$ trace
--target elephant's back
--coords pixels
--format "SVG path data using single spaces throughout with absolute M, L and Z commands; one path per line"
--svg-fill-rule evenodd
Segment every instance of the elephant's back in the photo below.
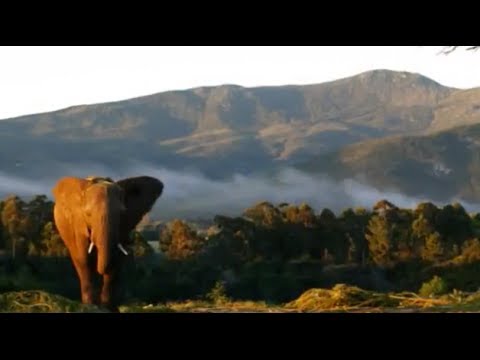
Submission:
M 75 177 L 66 176 L 59 179 L 56 183 L 52 189 L 53 196 L 56 203 L 70 203 L 80 199 L 81 194 L 84 190 L 86 186 L 87 181 L 83 179 Z

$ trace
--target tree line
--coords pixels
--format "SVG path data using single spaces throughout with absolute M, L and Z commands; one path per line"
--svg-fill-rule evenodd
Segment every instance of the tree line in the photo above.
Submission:
M 317 260 L 324 264 L 355 264 L 391 267 L 401 262 L 418 261 L 431 265 L 444 263 L 455 259 L 476 260 L 476 255 L 480 256 L 480 245 L 477 235 L 480 228 L 480 214 L 468 214 L 461 204 L 457 203 L 439 207 L 429 202 L 421 203 L 414 209 L 401 209 L 386 200 L 381 200 L 370 210 L 363 208 L 347 209 L 337 216 L 330 209 L 324 209 L 318 214 L 307 204 L 295 205 L 283 204 L 275 206 L 267 202 L 260 203 L 246 210 L 240 217 L 234 218 L 219 215 L 214 218 L 214 226 L 208 230 L 206 235 L 201 235 L 190 227 L 186 221 L 175 220 L 167 224 L 160 233 L 159 245 L 165 255 L 172 260 L 186 259 L 204 253 L 218 257 L 218 261 L 246 262 L 254 259 L 292 261 L 303 259 Z
M 469 214 L 459 202 L 441 207 L 429 202 L 420 203 L 414 209 L 403 209 L 386 200 L 380 200 L 371 209 L 349 208 L 338 214 L 326 208 L 318 212 L 307 204 L 273 204 L 269 202 L 260 202 L 247 209 L 237 217 L 218 215 L 213 218 L 209 227 L 202 230 L 185 220 L 177 219 L 164 224 L 155 231 L 135 231 L 131 234 L 133 251 L 137 261 L 126 271 L 132 298 L 153 301 L 198 297 L 207 293 L 219 282 L 223 284 L 231 297 L 277 301 L 292 299 L 309 288 L 332 286 L 339 282 L 349 283 L 366 288 L 381 290 L 391 287 L 416 291 L 421 283 L 438 274 L 447 278 L 449 286 L 464 290 L 476 289 L 480 284 L 478 266 L 480 255 L 480 214 Z M 56 230 L 53 220 L 53 203 L 43 195 L 39 195 L 26 202 L 17 196 L 9 196 L 0 202 L 0 247 L 15 264 L 35 264 L 28 268 L 29 276 L 41 282 L 28 285 L 7 281 L 2 288 L 2 281 L 0 276 L 0 291 L 31 286 L 40 286 L 68 295 L 77 296 L 77 282 L 70 264 L 67 251 Z M 157 254 L 145 239 L 156 241 L 162 254 Z M 60 272 L 67 275 L 59 279 L 51 275 Z M 52 262 L 47 259 L 64 259 Z

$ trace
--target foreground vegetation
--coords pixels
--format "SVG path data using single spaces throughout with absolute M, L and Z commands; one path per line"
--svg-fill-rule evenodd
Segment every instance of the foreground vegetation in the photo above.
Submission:
M 160 224 L 145 220 L 142 227 L 132 233 L 130 247 L 133 257 L 129 258 L 121 276 L 125 289 L 123 296 L 124 311 L 201 311 L 215 308 L 239 311 L 330 311 L 334 309 L 415 307 L 422 308 L 421 304 L 434 304 L 439 310 L 443 306 L 475 306 L 476 293 L 480 286 L 480 214 L 468 214 L 459 203 L 440 207 L 430 203 L 421 203 L 414 209 L 402 209 L 383 199 L 369 209 L 347 209 L 338 215 L 325 208 L 319 214 L 307 205 L 258 203 L 234 218 L 219 215 L 201 224 L 188 222 L 180 219 Z M 0 202 L 0 294 L 29 294 L 40 303 L 45 303 L 43 296 L 61 296 L 74 302 L 80 299 L 79 283 L 67 251 L 52 222 L 52 204 L 42 195 L 28 201 L 12 196 Z M 77 311 L 72 302 L 68 307 L 51 307 L 51 311 Z M 300 300 L 301 296 L 314 298 L 315 302 Z M 154 242 L 160 251 L 156 252 L 147 240 Z M 345 284 L 346 288 L 339 292 L 337 284 Z M 5 308 L 16 311 L 9 301 Z M 358 303 L 352 305 L 351 298 L 359 298 Z M 317 305 L 320 298 L 328 305 Z M 28 291 L 41 291 L 34 296 Z M 17 299 L 14 304 L 23 302 Z
M 399 293 L 380 293 L 361 289 L 357 287 L 339 284 L 330 289 L 310 289 L 293 301 L 282 304 L 269 304 L 264 302 L 244 301 L 237 301 L 230 299 L 216 289 L 212 291 L 208 299 L 160 303 L 156 304 L 136 303 L 125 304 L 120 307 L 120 313 L 152 313 L 175 312 L 222 312 L 253 313 L 257 312 L 280 313 L 290 312 L 294 313 L 317 312 L 480 312 L 480 292 L 468 293 L 456 291 L 447 294 L 424 296 L 409 292 Z M 23 291 L 19 292 L 8 292 L 0 295 L 0 312 L 22 312 L 26 313 L 39 312 L 67 313 L 74 312 L 108 312 L 95 306 L 89 306 L 78 303 L 61 296 L 49 294 L 42 291 Z

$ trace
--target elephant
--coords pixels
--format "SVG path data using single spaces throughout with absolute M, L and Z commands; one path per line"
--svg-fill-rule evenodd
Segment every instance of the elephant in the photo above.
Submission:
M 157 200 L 163 194 L 164 184 L 159 180 L 149 176 L 138 176 L 115 181 L 108 177 L 97 177 L 93 176 L 85 178 L 67 176 L 59 179 L 52 189 L 54 200 L 54 222 L 60 236 L 68 250 L 80 284 L 81 300 L 82 304 L 95 304 L 114 312 L 118 312 L 118 306 L 119 276 L 121 268 L 130 255 L 126 248 L 130 242 L 130 234 L 142 219 L 144 215 L 150 211 Z M 100 274 L 101 284 L 100 289 L 95 290 L 94 281 Z

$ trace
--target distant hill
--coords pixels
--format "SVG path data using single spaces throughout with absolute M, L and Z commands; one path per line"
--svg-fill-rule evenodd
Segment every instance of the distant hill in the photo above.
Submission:
M 320 173 L 327 173 L 338 179 L 355 178 L 379 189 L 394 189 L 404 194 L 412 196 L 427 196 L 434 199 L 443 200 L 454 196 L 469 202 L 480 202 L 480 124 L 462 126 L 428 135 L 416 136 L 396 136 L 362 142 L 347 146 L 340 150 L 324 156 L 319 156 L 299 165 L 298 168 L 311 174 Z

